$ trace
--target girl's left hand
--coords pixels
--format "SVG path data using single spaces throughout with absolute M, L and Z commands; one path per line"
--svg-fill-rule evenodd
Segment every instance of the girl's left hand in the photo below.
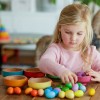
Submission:
M 95 71 L 91 69 L 87 72 L 86 73 L 86 74 L 92 76 L 91 80 L 93 81 L 97 81 L 100 82 L 100 73 Z

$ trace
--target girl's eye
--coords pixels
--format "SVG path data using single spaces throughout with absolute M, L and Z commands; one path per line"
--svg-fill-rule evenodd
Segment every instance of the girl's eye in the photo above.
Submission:
M 71 32 L 64 32 L 67 34 L 71 34 Z
M 78 35 L 82 35 L 84 33 L 77 33 Z

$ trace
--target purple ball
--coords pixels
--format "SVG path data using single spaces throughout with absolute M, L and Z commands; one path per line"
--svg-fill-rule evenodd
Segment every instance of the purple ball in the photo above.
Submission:
M 74 87 L 73 85 L 72 89 L 74 92 L 78 90 L 79 88 L 78 84 L 74 84 Z

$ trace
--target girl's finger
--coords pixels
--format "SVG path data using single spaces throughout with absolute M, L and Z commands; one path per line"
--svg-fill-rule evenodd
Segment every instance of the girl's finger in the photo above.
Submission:
M 71 75 L 67 77 L 69 78 L 69 79 L 73 86 L 74 84 L 74 79 Z
M 65 82 L 65 80 L 63 76 L 62 75 L 61 79 L 64 84 Z
M 65 78 L 65 83 L 69 83 L 69 79 L 68 76 L 63 77 Z
M 94 76 L 95 78 L 96 74 L 94 73 L 89 73 L 90 76 Z
M 95 72 L 91 69 L 87 71 L 85 72 L 88 73 Z
M 77 75 L 73 73 L 72 75 L 74 79 L 75 83 L 79 80 L 78 79 Z
M 91 78 L 92 81 L 98 81 L 98 78 Z

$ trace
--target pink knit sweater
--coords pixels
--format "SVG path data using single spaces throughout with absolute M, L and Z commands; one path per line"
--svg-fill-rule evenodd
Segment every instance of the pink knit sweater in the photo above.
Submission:
M 39 65 L 40 66 L 38 66 L 41 71 L 45 73 L 46 73 L 60 77 L 64 70 L 68 69 L 74 72 L 76 72 L 83 71 L 84 63 L 81 57 L 80 52 L 81 51 L 71 51 L 64 49 L 60 43 L 56 44 L 57 43 L 52 43 L 43 55 L 40 60 Z M 89 47 L 88 51 L 89 49 L 89 53 L 91 49 L 92 51 L 92 62 L 91 67 L 93 70 L 100 71 L 100 53 L 97 51 L 95 46 L 90 46 L 92 47 Z

